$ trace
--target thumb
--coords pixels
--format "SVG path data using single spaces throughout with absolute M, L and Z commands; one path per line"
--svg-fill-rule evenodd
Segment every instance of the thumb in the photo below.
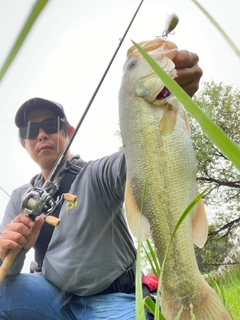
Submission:
M 39 231 L 44 223 L 45 216 L 46 215 L 42 214 L 35 219 L 34 227 L 32 229 L 32 234 L 38 234 Z
M 34 226 L 32 228 L 31 232 L 31 236 L 28 242 L 27 246 L 23 247 L 28 250 L 29 249 L 33 246 L 36 241 L 37 238 L 40 230 L 44 222 L 45 215 L 43 214 L 42 214 L 36 218 L 34 222 Z

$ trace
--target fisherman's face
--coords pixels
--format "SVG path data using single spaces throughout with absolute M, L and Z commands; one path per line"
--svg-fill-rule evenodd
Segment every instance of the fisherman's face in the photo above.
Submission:
M 33 138 L 29 139 L 22 139 L 21 143 L 27 151 L 31 157 L 42 169 L 51 170 L 53 166 L 65 147 L 70 137 L 70 132 L 68 136 L 63 129 L 53 134 L 49 134 L 43 130 L 40 126 L 37 136 Z M 25 124 L 27 127 L 28 121 L 32 122 L 37 123 L 52 119 L 56 119 L 57 117 L 53 112 L 47 109 L 36 109 L 26 115 L 26 120 Z

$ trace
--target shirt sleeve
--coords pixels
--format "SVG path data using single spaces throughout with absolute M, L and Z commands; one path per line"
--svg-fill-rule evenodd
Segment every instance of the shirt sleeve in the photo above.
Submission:
M 94 162 L 91 168 L 91 176 L 92 182 L 96 192 L 100 192 L 100 196 L 111 206 L 122 205 L 124 200 L 124 196 L 126 180 L 126 159 L 123 150 L 119 152 L 115 153 L 111 156 L 105 157 Z

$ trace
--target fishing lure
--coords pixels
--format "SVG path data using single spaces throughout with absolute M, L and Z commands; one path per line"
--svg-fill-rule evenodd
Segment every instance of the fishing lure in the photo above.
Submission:
M 176 27 L 179 21 L 179 20 L 178 16 L 174 13 L 173 13 L 169 15 L 168 16 L 165 22 L 165 28 L 163 32 L 162 37 L 163 39 L 167 39 L 169 33 L 171 33 Z

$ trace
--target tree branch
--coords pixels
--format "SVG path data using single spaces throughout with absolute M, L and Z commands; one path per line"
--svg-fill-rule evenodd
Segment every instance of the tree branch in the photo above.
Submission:
M 240 181 L 223 181 L 212 178 L 202 177 L 196 177 L 197 181 L 208 182 L 213 182 L 221 186 L 225 186 L 237 188 L 240 188 Z
M 212 230 L 214 231 L 209 232 L 207 242 L 214 236 L 218 234 L 222 231 L 227 229 L 226 233 L 219 239 L 221 239 L 227 236 L 230 232 L 233 227 L 236 223 L 240 222 L 240 217 L 236 219 L 231 221 L 224 225 L 222 227 L 217 230 Z

